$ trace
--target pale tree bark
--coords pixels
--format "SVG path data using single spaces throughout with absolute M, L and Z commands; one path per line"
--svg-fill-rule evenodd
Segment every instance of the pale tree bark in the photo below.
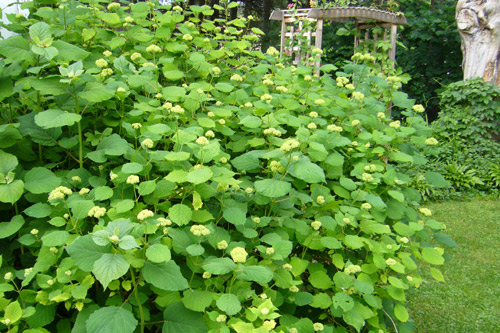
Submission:
M 500 63 L 500 0 L 459 0 L 456 9 L 456 19 L 458 28 L 462 41 L 463 64 L 464 80 L 469 78 L 480 77 L 497 85 L 500 85 L 499 65 Z

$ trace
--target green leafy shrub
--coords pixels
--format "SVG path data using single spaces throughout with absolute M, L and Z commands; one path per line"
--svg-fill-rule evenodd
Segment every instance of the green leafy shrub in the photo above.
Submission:
M 40 7 L 33 2 L 22 4 L 31 10 L 29 18 L 10 16 L 10 29 L 22 34 L 0 42 L 1 122 L 0 184 L 2 253 L 0 305 L 2 330 L 41 332 L 127 332 L 142 331 L 228 332 L 359 331 L 363 328 L 386 331 L 409 320 L 404 291 L 423 282 L 416 272 L 418 258 L 438 266 L 444 262 L 442 249 L 429 246 L 434 234 L 445 226 L 431 218 L 432 212 L 419 206 L 420 194 L 408 186 L 413 165 L 427 163 L 424 154 L 433 150 L 426 142 L 430 130 L 421 116 L 412 111 L 413 101 L 397 90 L 396 79 L 383 77 L 367 55 L 359 55 L 334 79 L 328 75 L 316 76 L 311 68 L 282 65 L 275 49 L 252 50 L 252 43 L 261 31 L 248 28 L 248 19 L 209 21 L 215 10 L 203 5 L 186 9 L 141 2 L 129 5 L 69 1 Z M 385 111 L 391 102 L 402 110 L 407 122 L 392 121 Z M 438 269 L 430 268 L 435 279 L 444 280 Z M 333 70 L 332 66 L 323 66 L 323 73 Z
M 485 82 L 481 77 L 451 84 L 441 94 L 441 111 L 438 118 L 432 125 L 434 135 L 439 141 L 438 148 L 439 152 L 426 168 L 441 172 L 452 185 L 455 192 L 472 191 L 493 192 L 498 189 L 498 183 L 491 177 L 494 175 L 500 161 L 500 147 L 498 140 L 500 134 L 498 128 L 500 120 L 499 102 L 500 90 L 492 84 Z

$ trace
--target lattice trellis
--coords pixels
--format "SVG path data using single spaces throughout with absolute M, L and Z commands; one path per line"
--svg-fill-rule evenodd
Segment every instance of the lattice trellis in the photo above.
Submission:
M 358 32 L 354 42 L 356 48 L 363 43 L 370 42 L 374 44 L 381 38 L 386 41 L 390 41 L 392 47 L 389 51 L 389 59 L 395 62 L 397 29 L 398 25 L 406 25 L 407 21 L 404 15 L 371 8 L 355 7 L 336 7 L 325 9 L 314 8 L 294 10 L 274 10 L 269 19 L 282 21 L 281 36 L 281 45 L 280 50 L 281 54 L 286 53 L 291 55 L 294 64 L 303 63 L 307 64 L 307 60 L 311 56 L 310 52 L 313 41 L 315 47 L 321 49 L 322 45 L 323 24 L 324 20 L 328 20 L 340 22 L 354 21 Z M 375 32 L 372 37 L 368 29 L 374 27 L 380 27 L 384 29 L 381 37 Z M 302 27 L 306 21 L 316 24 L 316 29 L 303 30 Z M 321 64 L 317 62 L 313 65 L 318 68 Z M 293 42 L 300 39 L 302 41 L 298 43 Z M 362 37 L 362 30 L 365 30 L 364 36 Z

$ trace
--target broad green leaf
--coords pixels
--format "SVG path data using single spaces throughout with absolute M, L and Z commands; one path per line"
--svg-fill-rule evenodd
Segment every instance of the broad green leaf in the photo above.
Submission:
M 191 171 L 187 174 L 186 179 L 187 181 L 195 184 L 199 184 L 206 183 L 212 177 L 213 173 L 210 168 L 204 167 L 200 169 L 195 169 Z
M 111 281 L 115 280 L 127 273 L 130 266 L 129 262 L 120 254 L 116 254 L 106 253 L 99 258 L 94 264 L 92 271 L 99 282 L 103 285 L 105 290 Z
M 353 298 L 345 293 L 341 292 L 337 292 L 339 293 L 336 293 L 332 300 L 333 302 L 333 307 L 336 308 L 342 308 L 342 309 L 345 313 L 353 308 L 355 303 Z
M 25 221 L 22 215 L 16 215 L 9 221 L 11 222 L 1 222 L 0 225 L 0 239 L 3 239 L 8 237 L 16 233 L 24 225 Z
M 237 277 L 242 280 L 249 281 L 253 281 L 258 283 L 263 284 L 267 283 L 272 280 L 273 276 L 273 272 L 269 267 L 252 265 L 248 266 L 243 266 L 242 264 L 239 268 Z
M 237 296 L 233 294 L 222 294 L 216 302 L 217 307 L 221 310 L 225 312 L 227 315 L 232 316 L 236 314 L 242 309 L 241 304 Z
M 184 77 L 184 72 L 181 71 L 176 69 L 173 69 L 169 70 L 164 70 L 163 73 L 165 77 L 165 78 L 171 81 L 175 81 L 179 80 Z
M 45 129 L 67 126 L 70 126 L 80 121 L 81 120 L 81 116 L 77 114 L 66 111 L 59 110 L 55 109 L 49 109 L 41 112 L 35 116 L 35 123 L 39 126 Z
M 180 226 L 188 224 L 191 220 L 192 214 L 192 210 L 187 206 L 183 204 L 176 204 L 170 208 L 168 212 L 169 216 L 172 221 L 173 222 Z
M 354 309 L 353 309 L 343 314 L 343 318 L 346 323 L 352 326 L 359 332 L 360 332 L 361 328 L 364 326 L 365 322 L 362 316 Z
M 291 170 L 292 175 L 308 183 L 316 183 L 325 182 L 325 175 L 323 169 L 318 165 L 304 159 L 296 162 L 292 165 L 292 172 Z
M 309 281 L 313 287 L 320 289 L 329 289 L 332 285 L 332 279 L 324 272 L 319 270 L 314 272 L 309 276 Z
M 206 271 L 212 274 L 219 275 L 221 275 L 226 274 L 231 272 L 236 268 L 236 264 L 231 259 L 227 258 L 213 258 L 213 257 L 208 259 L 202 264 L 202 268 Z
M 389 159 L 399 162 L 408 162 L 413 163 L 413 157 L 403 152 L 393 152 L 389 154 Z
M 331 237 L 322 237 L 320 242 L 321 242 L 322 245 L 329 249 L 338 249 L 342 248 L 342 244 L 337 238 Z
M 156 188 L 156 181 L 154 180 L 150 180 L 152 181 L 147 181 L 139 183 L 138 192 L 141 196 L 145 196 L 150 194 L 154 192 Z
M 223 217 L 229 222 L 235 225 L 241 225 L 245 224 L 246 220 L 246 211 L 240 208 L 236 207 L 231 207 L 227 208 L 223 208 Z
M 30 61 L 33 57 L 32 53 L 31 53 L 29 45 L 27 41 L 24 37 L 20 36 L 13 36 L 6 39 L 0 40 L 0 54 L 9 59 L 17 61 Z
M 8 173 L 13 171 L 16 167 L 18 165 L 18 161 L 16 156 L 5 152 L 1 150 L 0 151 L 0 174 L 2 174 L 6 177 Z
M 49 204 L 38 202 L 40 203 L 38 203 L 27 208 L 24 211 L 25 214 L 31 217 L 38 218 L 42 218 L 46 217 L 50 215 L 52 210 L 51 206 Z
M 11 324 L 13 324 L 17 322 L 22 316 L 22 310 L 20 305 L 17 300 L 9 304 L 5 309 L 4 316 L 5 319 L 9 319 Z
M 164 322 L 162 332 L 189 333 L 206 333 L 208 329 L 203 319 L 203 314 L 201 313 L 192 311 L 188 309 L 180 302 L 175 302 L 170 304 L 165 308 L 164 313 Z
M 165 157 L 166 160 L 171 161 L 184 161 L 189 159 L 190 155 L 190 153 L 186 152 L 169 152 Z
M 182 301 L 185 307 L 193 311 L 204 312 L 207 307 L 212 303 L 213 299 L 213 293 L 208 291 L 194 290 L 184 290 Z
M 54 41 L 52 45 L 59 51 L 58 56 L 57 54 L 56 59 L 67 62 L 70 62 L 82 60 L 88 57 L 90 53 L 77 46 L 73 45 L 61 40 L 56 40 L 58 41 Z
M 60 82 L 60 78 L 42 78 L 38 79 L 34 77 L 30 80 L 30 82 L 33 88 L 38 91 L 43 95 L 55 95 L 53 96 L 61 95 L 67 93 L 68 89 L 66 84 Z
M 47 23 L 43 22 L 38 22 L 34 24 L 29 28 L 29 34 L 31 38 L 38 46 L 43 47 L 47 47 L 51 45 L 52 43 L 52 37 L 51 39 L 52 34 L 50 31 L 50 27 Z
M 106 88 L 103 84 L 95 82 L 89 82 L 86 86 L 84 91 L 79 93 L 79 97 L 81 97 L 93 103 L 97 103 L 102 102 L 108 100 L 114 96 L 114 92 Z
M 126 140 L 122 138 L 117 134 L 113 134 L 107 137 L 106 137 L 100 142 L 98 146 L 98 150 L 103 150 L 106 155 L 117 156 L 123 155 L 127 153 L 131 148 Z
M 215 84 L 215 88 L 220 91 L 223 92 L 227 93 L 231 92 L 234 88 L 235 87 L 231 84 L 222 82 L 218 82 L 220 83 Z
M 20 132 L 16 127 L 14 124 L 2 124 L 4 125 L 0 125 L 0 148 L 8 148 L 13 146 L 23 138 Z M 3 98 L 1 97 L 2 91 L 1 91 L 3 83 L 0 80 L 0 100 Z
M 179 266 L 173 261 L 166 262 L 160 263 L 153 263 L 149 261 L 146 261 L 142 270 L 143 276 L 146 281 L 154 286 L 163 290 L 170 291 L 179 291 L 187 289 L 189 286 L 188 281 L 184 277 L 181 272 Z
M 24 183 L 20 180 L 14 180 L 12 183 L 8 184 L 0 184 L 0 202 L 9 203 L 14 203 L 18 201 L 21 197 L 24 191 Z
M 117 25 L 121 23 L 119 15 L 116 13 L 111 13 L 100 11 L 98 13 L 97 11 L 97 16 L 102 20 L 109 25 Z
M 445 280 L 443 274 L 437 269 L 433 267 L 431 267 L 430 270 L 430 272 L 434 279 L 441 282 L 445 282 Z
M 143 165 L 139 163 L 133 162 L 131 163 L 126 163 L 122 165 L 122 172 L 132 174 L 136 174 L 142 171 L 143 169 Z
M 61 179 L 58 177 L 51 171 L 46 168 L 42 167 L 35 167 L 26 173 L 24 178 L 25 184 L 25 188 L 30 192 L 36 194 L 47 193 L 55 188 L 60 185 Z
M 353 235 L 346 235 L 343 241 L 346 246 L 352 249 L 358 249 L 362 247 L 363 247 L 363 242 L 362 242 L 360 237 Z
M 109 254 L 111 251 L 111 246 L 98 246 L 93 240 L 91 235 L 86 235 L 78 238 L 65 248 L 66 250 L 79 268 L 84 271 L 88 272 L 92 271 L 95 262 L 99 259 L 105 254 Z
M 436 265 L 440 265 L 444 264 L 444 259 L 438 250 L 428 247 L 426 247 L 422 249 L 422 258 L 429 263 Z
M 256 191 L 260 193 L 265 196 L 273 198 L 281 197 L 289 193 L 291 189 L 291 185 L 289 182 L 272 179 L 266 179 L 264 180 L 260 180 L 255 182 Z
M 119 242 L 119 247 L 124 250 L 129 250 L 134 248 L 138 248 L 140 247 L 137 243 L 133 236 L 129 235 L 125 235 L 127 236 L 122 237 Z
M 138 324 L 137 320 L 132 313 L 124 307 L 108 306 L 99 309 L 91 314 L 86 322 L 86 329 L 87 333 L 133 333 Z
M 131 199 L 126 199 L 117 203 L 115 207 L 117 213 L 122 213 L 132 210 L 135 205 L 134 201 Z
M 449 182 L 444 178 L 444 176 L 439 173 L 430 171 L 425 172 L 425 177 L 428 183 L 432 185 L 437 188 L 444 188 L 449 186 Z
M 405 200 L 404 194 L 398 191 L 393 190 L 389 190 L 388 193 L 390 196 L 399 202 L 404 202 Z
M 245 127 L 252 128 L 257 128 L 261 126 L 262 125 L 262 121 L 260 117 L 252 116 L 246 116 L 238 123 L 245 126 Z
M 202 255 L 205 251 L 205 250 L 203 246 L 199 244 L 192 244 L 186 248 L 187 253 L 192 256 L 198 256 Z
M 398 303 L 398 304 L 395 305 L 394 310 L 395 315 L 397 319 L 403 322 L 404 322 L 408 321 L 409 317 L 409 315 L 407 309 L 402 305 Z
M 171 253 L 169 247 L 165 245 L 161 244 L 154 244 L 147 248 L 146 252 L 146 256 L 151 262 L 156 263 L 168 262 L 171 258 Z
M 100 186 L 96 188 L 94 194 L 94 199 L 100 201 L 106 200 L 112 197 L 113 195 L 113 191 L 110 187 L 106 186 Z
M 1 101 L 5 98 L 11 96 L 13 93 L 13 89 L 14 83 L 12 80 L 3 78 L 0 82 L 0 101 Z
M 70 235 L 67 231 L 64 231 L 60 230 L 58 231 L 54 231 L 44 234 L 41 239 L 44 246 L 55 247 L 64 245 L 68 239 Z

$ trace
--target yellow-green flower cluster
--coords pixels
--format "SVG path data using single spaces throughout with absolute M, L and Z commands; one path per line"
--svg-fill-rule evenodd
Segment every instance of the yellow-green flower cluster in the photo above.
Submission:
M 138 52 L 134 52 L 130 57 L 131 60 L 135 62 L 135 60 L 136 60 L 142 57 L 143 56 L 139 53 Z
M 314 331 L 323 331 L 324 329 L 324 325 L 321 323 L 317 323 L 319 322 L 315 323 L 314 322 L 313 327 Z
M 152 210 L 144 209 L 138 213 L 137 218 L 138 220 L 142 221 L 150 217 L 152 217 L 154 216 L 154 212 L 150 211 Z
M 210 234 L 210 230 L 204 226 L 202 225 L 193 225 L 192 227 L 191 225 L 190 231 L 193 235 L 201 237 L 202 236 L 206 236 Z
M 365 182 L 370 182 L 374 180 L 372 175 L 368 173 L 363 173 L 362 176 L 362 180 Z
M 364 98 L 365 97 L 363 93 L 355 91 L 355 92 L 352 93 L 352 96 L 355 100 L 362 101 Z
M 184 108 L 183 108 L 179 105 L 175 105 L 170 108 L 170 111 L 176 114 L 184 114 L 185 112 Z
M 343 128 L 334 124 L 332 124 L 327 126 L 327 130 L 334 132 L 342 132 L 343 130 Z
M 269 104 L 270 103 L 272 99 L 272 95 L 265 93 L 267 94 L 263 94 L 260 98 L 260 100 L 264 101 Z
M 105 77 L 113 74 L 113 70 L 110 68 L 106 68 L 102 69 L 102 70 L 100 74 L 101 77 Z
M 338 77 L 336 78 L 337 86 L 338 87 L 343 87 L 347 84 L 349 83 L 349 79 L 346 77 Z
M 240 247 L 236 247 L 232 249 L 230 253 L 231 257 L 235 263 L 245 263 L 247 258 L 248 254 L 244 248 Z
M 271 56 L 275 56 L 279 55 L 279 51 L 275 48 L 271 46 L 267 49 L 266 54 Z
M 389 258 L 385 261 L 388 266 L 393 266 L 397 264 L 397 261 L 396 260 L 392 258 Z
M 428 137 L 425 141 L 425 144 L 428 145 L 436 145 L 438 144 L 438 140 L 433 137 L 429 138 Z
M 388 125 L 391 127 L 395 129 L 396 129 L 400 128 L 401 124 L 399 120 L 397 120 L 392 122 Z
M 88 216 L 91 217 L 99 218 L 105 215 L 106 213 L 106 208 L 97 206 L 95 206 L 91 208 L 88 213 Z
M 212 67 L 212 73 L 215 75 L 220 75 L 221 71 L 221 69 L 220 68 L 215 66 L 216 67 Z
M 325 197 L 321 195 L 320 195 L 316 197 L 316 201 L 319 205 L 320 203 L 320 205 L 325 203 Z
M 350 265 L 345 268 L 344 271 L 347 274 L 354 274 L 360 272 L 361 272 L 361 267 L 358 265 Z
M 315 221 L 311 223 L 311 227 L 315 230 L 319 230 L 321 228 L 322 224 L 320 221 Z
M 97 60 L 96 59 L 95 63 L 97 67 L 102 68 L 106 67 L 108 66 L 108 62 L 105 59 L 101 58 Z
M 271 128 L 266 129 L 262 132 L 266 135 L 268 135 L 280 137 L 283 134 L 280 131 L 275 128 L 271 127 Z
M 153 140 L 152 140 L 148 138 L 144 139 L 141 143 L 141 146 L 144 148 L 149 148 L 149 149 L 153 148 L 154 144 Z
M 182 40 L 189 41 L 193 40 L 193 38 L 191 34 L 184 34 L 182 38 L 184 39 Z
M 285 169 L 279 161 L 274 161 L 273 159 L 270 164 L 271 170 L 272 172 L 276 172 L 283 173 Z
M 70 195 L 72 194 L 72 190 L 64 186 L 59 186 L 50 192 L 49 195 L 48 200 L 51 201 L 51 200 L 64 199 L 65 195 Z
M 126 183 L 131 184 L 136 184 L 140 182 L 138 181 L 140 181 L 138 176 L 136 175 L 132 175 L 128 176 L 128 177 L 126 181 Z
M 195 142 L 199 145 L 204 146 L 209 144 L 209 140 L 204 136 L 201 136 L 197 138 Z
M 276 89 L 275 87 L 276 91 L 283 93 L 287 93 L 289 91 L 288 88 L 287 88 L 284 86 L 280 86 L 282 85 L 276 87 Z
M 219 250 L 223 250 L 227 248 L 228 246 L 228 244 L 226 240 L 222 240 L 217 243 L 217 247 Z
M 363 62 L 371 62 L 375 61 L 375 57 L 368 53 L 367 54 L 355 53 L 352 57 L 351 59 L 354 61 Z
M 420 213 L 427 217 L 432 216 L 432 211 L 430 209 L 426 208 L 419 208 Z
M 422 113 L 426 110 L 425 109 L 421 104 L 417 104 L 412 107 L 413 111 L 415 111 L 417 113 Z
M 312 122 L 308 124 L 307 127 L 308 129 L 313 130 L 317 129 L 317 125 L 313 122 Z
M 244 81 L 243 80 L 242 76 L 236 73 L 234 74 L 230 77 L 230 79 L 231 81 L 240 82 Z
M 158 46 L 154 44 L 151 45 L 146 48 L 146 52 L 151 53 L 157 53 L 161 52 L 161 48 Z
M 288 152 L 295 148 L 299 147 L 300 143 L 298 140 L 294 139 L 290 139 L 286 141 L 281 145 L 280 150 L 282 152 Z
M 371 204 L 367 203 L 363 203 L 361 206 L 362 209 L 366 210 L 370 210 L 372 208 Z

